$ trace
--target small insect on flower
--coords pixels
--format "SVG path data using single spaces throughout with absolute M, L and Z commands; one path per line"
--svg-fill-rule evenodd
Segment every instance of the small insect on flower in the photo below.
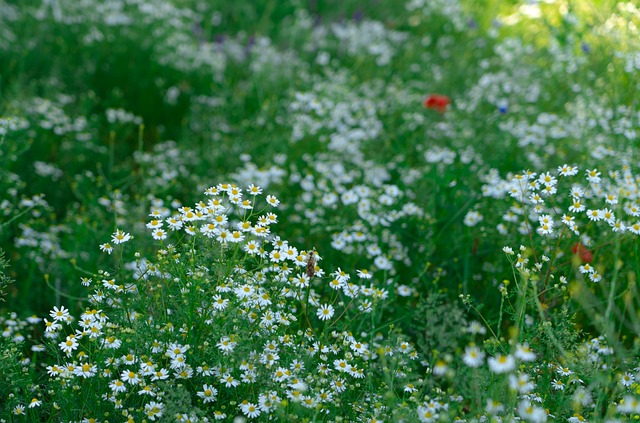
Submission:
M 444 95 L 434 94 L 430 94 L 424 101 L 424 107 L 435 110 L 442 114 L 444 114 L 447 108 L 451 104 L 450 98 Z
M 315 266 L 316 262 L 315 255 L 315 251 L 308 252 L 308 256 L 306 266 L 306 275 L 310 278 L 312 278 L 315 274 Z
M 579 242 L 576 242 L 572 248 L 572 253 L 579 256 L 582 262 L 587 263 L 591 263 L 593 259 L 593 255 L 591 251 L 584 245 Z

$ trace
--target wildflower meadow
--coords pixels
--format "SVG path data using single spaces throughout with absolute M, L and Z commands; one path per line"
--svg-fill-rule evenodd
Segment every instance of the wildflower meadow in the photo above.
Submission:
M 235 0 L 0 0 L 0 422 L 488 422 L 628 422 L 640 419 L 640 7 L 635 1 L 591 0 Z

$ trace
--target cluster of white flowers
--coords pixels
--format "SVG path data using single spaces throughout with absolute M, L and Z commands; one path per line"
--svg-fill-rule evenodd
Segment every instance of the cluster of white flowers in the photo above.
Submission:
M 538 221 L 537 232 L 544 236 L 557 236 L 556 222 L 562 222 L 574 235 L 580 235 L 590 222 L 605 222 L 612 232 L 640 234 L 640 223 L 637 219 L 640 215 L 640 210 L 637 201 L 640 184 L 640 178 L 632 173 L 630 166 L 624 165 L 621 171 L 611 171 L 606 177 L 596 169 L 588 169 L 583 173 L 587 184 L 573 183 L 568 189 L 568 195 L 562 197 L 563 191 L 558 189 L 559 179 L 568 179 L 578 174 L 578 167 L 566 164 L 559 167 L 555 173 L 547 172 L 538 174 L 534 172 L 525 172 L 502 179 L 494 170 L 486 176 L 482 190 L 485 197 L 504 198 L 508 195 L 517 201 L 502 217 L 502 221 L 497 228 L 500 233 L 508 233 L 507 225 L 518 223 L 518 231 L 522 234 L 527 234 L 530 230 L 531 220 Z
M 108 108 L 106 111 L 107 121 L 112 124 L 115 123 L 120 123 L 124 124 L 131 123 L 138 125 L 142 124 L 142 118 L 131 113 L 123 109 Z
M 86 310 L 76 322 L 65 307 L 55 307 L 50 314 L 52 321 L 45 320 L 45 332 L 67 360 L 47 367 L 49 375 L 65 391 L 74 379 L 92 380 L 96 385 L 105 384 L 104 404 L 114 411 L 123 409 L 129 418 L 145 417 L 154 422 L 168 409 L 160 382 L 191 380 L 195 390 L 192 395 L 217 418 L 227 418 L 228 401 L 219 404 L 219 398 L 239 397 L 237 411 L 248 418 L 277 415 L 285 398 L 304 409 L 328 411 L 335 400 L 359 387 L 359 382 L 371 372 L 390 371 L 389 364 L 407 375 L 417 351 L 403 339 L 387 340 L 381 334 L 356 336 L 341 328 L 346 318 L 373 311 L 378 303 L 388 298 L 388 292 L 375 286 L 373 275 L 366 269 L 357 270 L 358 282 L 340 268 L 328 275 L 317 263 L 322 259 L 315 251 L 302 251 L 270 232 L 278 217 L 268 209 L 279 208 L 280 202 L 274 195 L 265 195 L 257 184 L 242 189 L 232 184 L 219 184 L 206 189 L 207 200 L 190 207 L 180 205 L 173 214 L 164 214 L 154 208 L 146 227 L 161 245 L 156 262 L 138 257 L 135 268 L 125 266 L 137 277 L 122 282 L 103 270 L 98 275 L 99 283 L 90 299 L 96 308 Z M 260 265 L 253 271 L 239 263 L 224 276 L 217 276 L 215 268 L 197 250 L 208 251 L 213 247 L 233 261 L 234 251 Z M 162 297 L 166 316 L 150 319 L 134 311 L 145 299 L 141 289 Z M 185 303 L 197 304 L 191 317 L 199 320 L 208 340 L 187 343 L 183 337 L 194 330 L 183 322 Z M 129 233 L 117 228 L 110 240 L 118 249 L 135 241 Z M 191 247 L 183 251 L 168 243 L 175 237 L 188 235 Z M 135 410 L 126 407 L 134 397 L 145 405 Z M 92 278 L 82 278 L 83 286 L 93 285 Z M 92 359 L 98 350 L 103 358 L 99 362 Z M 188 264 L 187 275 L 179 277 L 181 269 Z M 156 286 L 165 286 L 161 292 L 156 291 Z M 122 316 L 130 327 L 123 327 Z M 138 333 L 135 341 L 130 333 Z
M 368 56 L 375 58 L 376 65 L 385 66 L 389 64 L 396 53 L 396 51 L 409 36 L 405 33 L 388 29 L 380 22 L 366 19 L 359 22 L 349 21 L 341 23 L 334 23 L 328 28 L 328 32 L 334 36 L 338 42 L 339 50 L 344 49 L 347 55 L 355 57 Z M 327 37 L 327 29 L 322 28 L 315 31 L 315 36 L 319 45 L 327 49 L 331 37 Z

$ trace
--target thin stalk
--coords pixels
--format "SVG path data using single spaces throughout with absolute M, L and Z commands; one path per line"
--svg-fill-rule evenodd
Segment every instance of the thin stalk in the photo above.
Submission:
M 613 309 L 617 284 L 619 273 L 619 269 L 617 265 L 617 261 L 619 256 L 620 250 L 620 246 L 619 237 L 616 237 L 616 241 L 615 245 L 613 261 L 614 263 L 614 272 L 612 277 L 608 299 L 607 308 L 605 312 L 605 320 L 607 327 L 607 331 L 610 339 L 613 339 L 614 333 L 611 323 L 611 314 Z

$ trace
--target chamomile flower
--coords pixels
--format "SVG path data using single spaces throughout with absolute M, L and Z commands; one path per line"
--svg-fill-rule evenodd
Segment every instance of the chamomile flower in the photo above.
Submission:
M 584 265 L 579 266 L 579 269 L 580 273 L 584 274 L 591 273 L 595 272 L 595 270 L 589 263 L 585 263 Z
M 183 221 L 180 216 L 172 216 L 174 217 L 167 218 L 165 221 L 169 227 L 172 231 L 179 230 L 181 229 L 183 225 Z
M 260 249 L 261 245 L 260 242 L 255 240 L 250 240 L 243 246 L 243 250 L 249 254 L 251 255 L 255 255 L 259 253 L 261 248 Z
M 490 398 L 488 398 L 486 402 L 485 410 L 490 414 L 498 414 L 503 412 L 504 410 L 504 405 L 501 403 L 497 401 Z
M 515 368 L 515 360 L 513 356 L 507 355 L 497 354 L 496 356 L 488 359 L 488 364 L 491 371 L 498 374 L 513 371 Z
M 513 374 L 509 375 L 509 385 L 512 390 L 520 393 L 521 394 L 527 394 L 535 388 L 535 384 L 530 380 L 530 376 L 525 373 L 521 373 L 517 375 L 517 376 Z
M 249 194 L 254 196 L 262 194 L 262 190 L 260 187 L 253 184 L 250 184 L 248 187 L 247 191 Z
M 618 197 L 616 194 L 612 193 L 609 193 L 605 195 L 605 202 L 610 205 L 617 205 L 618 203 Z
M 161 218 L 163 215 L 162 211 L 160 209 L 156 208 L 152 208 L 148 216 L 155 218 Z
M 625 414 L 636 413 L 634 414 L 640 413 L 640 400 L 633 396 L 629 395 L 625 395 L 619 403 L 617 407 L 618 412 Z
M 244 284 L 234 289 L 234 292 L 239 299 L 241 299 L 250 298 L 255 292 L 255 287 L 252 285 L 248 284 Z
M 601 281 L 602 280 L 602 276 L 596 270 L 588 275 L 590 280 L 595 283 L 597 283 Z
M 204 192 L 205 195 L 212 196 L 216 196 L 220 194 L 220 191 L 218 187 L 208 187 Z
M 268 204 L 275 208 L 276 208 L 279 206 L 280 202 L 275 196 L 271 195 L 267 195 L 266 200 Z
M 112 380 L 109 384 L 109 388 L 115 393 L 119 393 L 127 391 L 126 390 L 126 386 L 124 382 L 122 380 L 116 379 L 117 380 Z
M 602 217 L 610 226 L 614 224 L 616 219 L 614 213 L 610 209 L 606 208 L 600 210 Z
M 418 406 L 417 411 L 419 420 L 424 423 L 434 422 L 439 419 L 439 415 L 436 409 L 431 407 L 425 406 Z
M 164 404 L 155 402 L 156 401 L 151 401 L 151 402 L 145 405 L 144 410 L 145 414 L 153 421 L 154 421 L 158 418 L 162 417 L 164 409 Z
M 546 411 L 542 408 L 534 406 L 531 402 L 527 400 L 522 400 L 518 405 L 518 413 L 522 419 L 528 422 L 535 423 L 543 423 L 547 421 L 547 416 Z
M 49 376 L 53 378 L 62 375 L 64 371 L 65 370 L 57 365 L 52 365 L 54 366 L 47 366 L 46 369 Z
M 544 199 L 538 193 L 534 192 L 529 196 L 529 198 L 530 202 L 534 204 L 542 204 L 544 203 Z
M 246 401 L 244 401 L 239 407 L 243 414 L 250 418 L 254 418 L 258 417 L 261 413 L 261 412 L 257 405 L 254 404 Z
M 169 372 L 167 369 L 161 368 L 161 369 L 154 373 L 151 378 L 152 381 L 163 380 L 165 380 L 169 378 Z
M 111 254 L 113 251 L 113 247 L 108 243 L 104 243 L 99 246 L 100 250 L 109 254 Z
M 475 226 L 483 220 L 483 216 L 478 212 L 472 210 L 467 212 L 463 220 L 463 223 L 467 226 L 471 227 Z
M 71 356 L 72 352 L 78 348 L 78 342 L 75 336 L 73 335 L 68 335 L 65 341 L 59 343 L 59 346 L 64 353 L 68 356 Z
M 157 229 L 162 227 L 163 225 L 163 221 L 161 220 L 154 219 L 146 224 L 146 227 L 149 229 Z
M 155 393 L 152 387 L 148 385 L 144 385 L 140 390 L 137 391 L 138 395 L 147 395 L 152 397 L 156 397 L 157 395 L 156 391 Z
M 587 217 L 592 221 L 597 221 L 602 220 L 604 216 L 600 210 L 596 210 L 589 209 L 586 213 Z
M 273 375 L 274 380 L 278 381 L 276 382 L 281 382 L 287 380 L 291 375 L 291 371 L 288 369 L 282 367 L 278 367 L 275 371 Z
M 538 178 L 538 182 L 547 186 L 555 186 L 557 182 L 557 179 L 548 172 L 544 173 L 541 173 Z
M 486 333 L 486 327 L 479 322 L 477 321 L 471 321 L 467 327 L 465 328 L 465 332 L 469 333 L 470 334 L 476 334 L 485 335 Z
M 114 244 L 121 244 L 127 242 L 132 239 L 131 235 L 119 229 L 118 228 L 114 234 L 113 234 L 111 239 Z
M 443 360 L 438 360 L 434 365 L 432 371 L 433 374 L 437 376 L 442 376 L 446 374 L 449 369 L 446 362 Z
M 152 235 L 153 239 L 158 240 L 163 240 L 167 238 L 167 232 L 162 229 L 158 228 L 158 229 L 153 230 Z
M 622 375 L 621 374 L 620 382 L 624 387 L 628 387 L 632 385 L 633 384 L 635 380 L 635 376 L 632 374 L 628 372 L 627 372 Z
M 371 279 L 373 276 L 372 272 L 371 274 L 367 269 L 360 269 L 362 270 L 357 270 L 357 276 L 362 279 Z
M 286 260 L 286 255 L 282 252 L 279 250 L 275 250 L 274 248 L 269 255 L 270 259 L 270 261 L 274 263 L 278 263 L 283 261 Z
M 578 167 L 576 166 L 572 166 L 567 164 L 561 165 L 563 166 L 558 167 L 558 173 L 562 176 L 573 176 L 577 174 L 578 172 Z
M 629 202 L 624 205 L 624 212 L 631 216 L 636 217 L 640 216 L 640 206 L 639 206 L 634 202 Z
M 565 385 L 562 381 L 557 379 L 553 379 L 551 383 L 551 385 L 553 388 L 553 389 L 558 391 L 559 390 L 561 391 L 565 389 Z
M 227 417 L 226 413 L 221 412 L 223 411 L 216 410 L 213 414 L 215 420 L 223 420 L 227 418 Z
M 481 349 L 474 345 L 470 345 L 465 348 L 465 352 L 463 357 L 463 361 L 467 366 L 472 367 L 478 367 L 482 365 L 484 361 L 485 354 Z
M 215 294 L 212 299 L 212 306 L 215 310 L 220 311 L 224 310 L 228 305 L 230 301 L 226 298 L 224 298 L 220 295 L 219 294 Z
M 228 242 L 237 243 L 244 241 L 245 237 L 243 233 L 239 231 L 232 231 Z
M 586 176 L 588 181 L 592 184 L 597 184 L 601 182 L 601 178 L 600 177 L 601 173 L 596 169 L 591 169 L 593 170 L 586 170 Z
M 350 344 L 350 348 L 355 354 L 356 355 L 361 355 L 365 353 L 368 349 L 368 344 L 355 341 Z
M 556 371 L 559 375 L 564 376 L 569 376 L 574 373 L 569 368 L 560 366 L 556 366 Z
M 543 215 L 539 217 L 539 221 L 540 227 L 539 225 L 538 231 L 543 235 L 548 235 L 553 233 L 554 226 L 554 222 L 551 216 L 549 215 Z
M 226 388 L 233 387 L 237 387 L 240 383 L 240 381 L 235 379 L 234 378 L 231 374 L 227 373 L 226 373 L 222 375 L 220 379 L 220 383 L 224 384 Z
M 579 186 L 573 186 L 570 191 L 570 197 L 573 199 L 578 199 L 582 198 L 585 194 L 585 192 L 583 188 Z
M 214 387 L 206 384 L 204 384 L 202 388 L 202 391 L 198 391 L 197 394 L 198 397 L 202 398 L 204 403 L 214 402 L 216 399 L 216 395 L 218 394 L 218 390 Z
M 58 322 L 62 321 L 67 322 L 71 319 L 70 318 L 69 310 L 62 306 L 59 308 L 55 305 L 52 311 L 51 311 L 49 315 L 54 319 L 54 322 Z
M 231 232 L 223 228 L 216 228 L 213 233 L 213 234 L 216 238 L 217 241 L 223 244 L 225 244 L 229 242 L 231 242 L 232 236 Z
M 414 384 L 410 383 L 409 383 L 405 385 L 403 390 L 404 390 L 405 393 L 409 393 L 411 394 L 417 392 L 418 392 L 418 390 Z
M 141 380 L 139 374 L 131 370 L 125 370 L 121 373 L 120 377 L 123 382 L 128 383 L 131 385 L 137 385 Z
M 518 359 L 522 361 L 529 362 L 535 360 L 536 356 L 529 346 L 526 342 L 525 344 L 517 344 L 514 356 Z
M 251 232 L 252 228 L 252 226 L 251 222 L 247 220 L 248 221 L 241 221 L 236 224 L 237 229 L 243 232 Z
M 572 203 L 569 207 L 569 211 L 573 213 L 577 213 L 582 212 L 586 209 L 586 206 L 579 200 L 581 199 L 574 198 L 573 202 Z
M 236 347 L 237 343 L 233 341 L 230 337 L 224 335 L 216 345 L 221 352 L 223 352 L 223 354 L 227 354 L 233 351 Z
M 76 367 L 75 375 L 78 376 L 85 378 L 89 378 L 94 376 L 97 372 L 97 367 L 95 364 L 87 363 L 83 363 L 83 364 Z
M 563 214 L 562 219 L 561 217 L 561 222 L 566 225 L 570 227 L 573 227 L 575 224 L 575 217 L 571 215 Z
M 334 307 L 330 304 L 321 304 L 317 311 L 317 317 L 321 320 L 328 320 L 332 318 L 335 312 Z
M 412 296 L 414 292 L 413 288 L 403 284 L 396 286 L 396 292 L 399 296 L 403 297 L 407 297 Z
M 333 289 L 339 289 L 343 288 L 346 284 L 346 283 L 342 281 L 337 278 L 333 278 L 329 283 L 329 286 Z

